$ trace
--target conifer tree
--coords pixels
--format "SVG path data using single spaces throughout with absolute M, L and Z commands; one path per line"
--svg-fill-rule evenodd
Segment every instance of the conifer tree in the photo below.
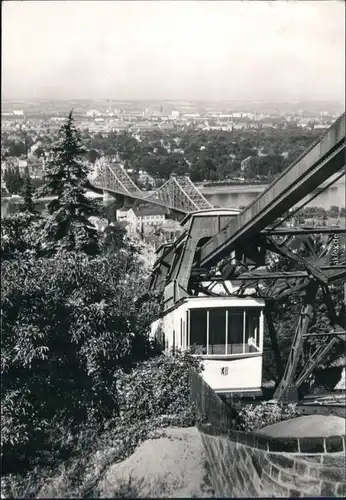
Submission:
M 28 167 L 26 167 L 23 182 L 22 194 L 24 201 L 23 206 L 22 204 L 21 209 L 22 211 L 26 211 L 30 213 L 35 214 L 35 205 L 33 199 L 33 188 L 29 171 Z
M 65 250 L 70 251 L 80 251 L 93 255 L 97 253 L 99 248 L 97 231 L 87 218 L 98 213 L 98 207 L 95 201 L 87 198 L 85 185 L 87 181 L 88 168 L 83 161 L 84 148 L 78 131 L 75 126 L 71 110 L 66 123 L 59 129 L 57 141 L 52 145 L 44 176 L 44 185 L 40 188 L 38 196 L 53 196 L 57 197 L 48 203 L 48 216 L 42 232 L 42 242 L 47 251 Z
M 11 194 L 18 194 L 21 192 L 23 185 L 23 180 L 20 174 L 18 166 L 14 168 L 10 168 L 7 172 L 6 179 L 5 178 L 6 184 L 6 186 L 8 190 Z

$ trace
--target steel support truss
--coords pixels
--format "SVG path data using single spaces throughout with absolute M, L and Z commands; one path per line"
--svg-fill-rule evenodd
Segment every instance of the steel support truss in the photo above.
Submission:
M 331 282 L 339 282 L 346 277 L 345 254 L 345 231 L 334 228 L 314 228 L 307 231 L 308 235 L 316 233 L 339 234 L 340 253 L 337 265 L 330 265 L 333 248 L 333 238 L 329 237 L 321 248 L 315 246 L 314 241 L 306 235 L 302 227 L 292 230 L 284 228 L 274 232 L 270 230 L 264 231 L 252 245 L 258 247 L 259 253 L 261 249 L 284 258 L 290 264 L 287 271 L 274 271 L 257 264 L 251 266 L 246 261 L 254 263 L 253 248 L 247 248 L 238 253 L 238 260 L 233 257 L 223 262 L 218 271 L 195 267 L 191 274 L 195 290 L 211 296 L 216 295 L 210 287 L 202 284 L 209 281 L 222 282 L 229 280 L 239 288 L 230 295 L 241 296 L 248 295 L 250 287 L 255 291 L 249 295 L 274 299 L 281 299 L 296 292 L 305 290 L 305 296 L 298 323 L 294 335 L 288 361 L 285 368 L 282 365 L 281 356 L 269 301 L 265 311 L 265 315 L 274 356 L 278 378 L 274 399 L 281 400 L 291 398 L 338 341 L 345 340 L 345 307 L 342 306 L 338 315 L 335 310 L 328 286 Z M 320 287 L 326 305 L 332 330 L 330 332 L 308 333 L 313 318 L 316 294 Z M 297 374 L 305 340 L 319 336 L 323 340 L 300 371 Z M 290 249 L 301 244 L 304 253 L 304 257 Z M 272 237 L 285 236 L 282 241 L 275 241 Z M 266 283 L 266 292 L 263 296 L 263 283 Z
M 107 165 L 103 164 L 99 169 L 97 176 L 92 182 L 95 186 L 104 190 L 118 194 L 126 195 L 137 194 L 141 195 L 141 192 L 132 180 L 120 165 L 112 164 Z
M 212 206 L 199 191 L 187 176 L 176 177 L 172 176 L 167 182 L 156 191 L 147 197 L 146 196 L 146 201 L 155 203 L 159 202 L 164 205 L 170 208 L 177 209 L 182 212 L 188 213 L 197 211 L 199 210 L 212 209 Z
M 284 373 L 274 393 L 274 399 L 280 400 L 292 392 L 292 391 L 297 389 L 294 383 L 294 376 L 296 373 L 299 361 L 301 357 L 303 349 L 304 337 L 307 334 L 310 323 L 313 318 L 314 304 L 318 288 L 318 283 L 315 281 L 311 281 L 308 286 L 301 311 L 298 323 L 293 340 L 289 357 Z

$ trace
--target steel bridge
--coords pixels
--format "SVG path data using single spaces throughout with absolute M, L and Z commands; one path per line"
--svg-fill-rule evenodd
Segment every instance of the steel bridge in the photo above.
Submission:
M 264 282 L 269 305 L 265 312 L 268 329 L 275 358 L 278 378 L 274 398 L 287 400 L 288 395 L 297 390 L 336 343 L 345 338 L 345 303 L 337 313 L 329 288 L 332 283 L 346 280 L 345 231 L 337 227 L 303 228 L 289 228 L 281 226 L 284 219 L 316 197 L 313 193 L 323 183 L 327 187 L 345 174 L 345 113 L 314 144 L 291 165 L 263 192 L 241 212 L 224 209 L 207 210 L 205 206 L 198 212 L 188 214 L 182 222 L 185 232 L 174 242 L 161 247 L 151 276 L 150 292 L 162 295 L 164 311 L 168 311 L 186 297 L 195 296 L 201 292 L 206 295 L 215 296 L 212 287 L 213 283 L 230 281 L 238 284 L 236 292 L 230 292 L 225 285 L 226 294 L 241 296 L 250 288 L 255 289 L 254 296 L 261 296 Z M 284 369 L 281 365 L 281 356 L 270 305 L 272 301 L 304 289 L 305 293 L 299 321 L 294 334 L 288 363 Z M 322 294 L 329 315 L 330 331 L 310 332 L 316 295 L 319 290 Z M 317 335 L 322 341 L 298 374 L 298 367 L 302 355 L 304 342 Z M 284 272 L 277 271 L 268 264 L 268 258 L 273 255 L 289 261 L 289 270 Z M 326 238 L 322 247 L 317 247 L 310 235 L 319 235 Z M 297 246 L 304 251 L 296 251 Z M 204 282 L 211 282 L 207 287 Z
M 139 189 L 122 166 L 118 163 L 104 164 L 100 167 L 96 177 L 91 183 L 95 187 L 109 193 L 114 196 L 118 195 L 137 200 L 162 206 L 179 213 L 186 214 L 200 210 L 211 209 L 212 205 L 209 203 L 192 182 L 188 176 L 173 176 L 158 189 L 150 194 Z

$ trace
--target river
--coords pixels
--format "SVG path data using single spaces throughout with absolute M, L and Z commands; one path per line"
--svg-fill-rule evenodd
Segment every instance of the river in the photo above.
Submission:
M 243 208 L 253 201 L 257 196 L 268 187 L 265 185 L 235 185 L 231 186 L 198 187 L 205 197 L 214 207 L 229 208 Z M 345 198 L 346 194 L 345 189 L 345 176 L 343 176 L 309 203 L 308 206 L 320 207 L 327 210 L 332 206 L 345 207 Z M 327 184 L 325 183 L 320 187 L 322 188 Z M 315 190 L 313 194 L 317 194 L 317 190 Z
M 1 200 L 1 217 L 12 214 L 18 212 L 20 204 L 24 203 L 23 202 L 23 198 L 19 197 L 6 198 L 2 197 Z M 48 197 L 41 200 L 35 204 L 36 210 L 40 212 L 44 210 L 49 201 L 53 199 L 52 197 Z M 88 191 L 86 196 L 93 198 L 101 198 L 103 197 L 93 192 Z

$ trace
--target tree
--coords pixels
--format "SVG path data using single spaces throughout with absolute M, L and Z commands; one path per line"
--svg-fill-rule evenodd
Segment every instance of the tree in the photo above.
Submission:
M 105 156 L 109 157 L 112 158 L 110 157 L 114 157 L 116 156 L 118 152 L 117 149 L 111 146 L 112 147 L 107 147 L 105 151 Z
M 33 214 L 28 212 L 21 212 L 3 217 L 1 223 L 1 261 L 11 260 L 28 251 L 32 252 L 36 250 L 38 235 L 36 230 L 39 225 L 39 218 Z
M 339 214 L 339 208 L 340 207 L 332 205 L 328 211 L 327 210 L 327 215 L 331 218 L 338 218 Z
M 46 251 L 82 251 L 88 254 L 96 254 L 99 250 L 97 229 L 88 221 L 89 217 L 98 213 L 98 206 L 95 201 L 87 198 L 85 185 L 87 181 L 88 169 L 82 159 L 85 152 L 79 133 L 74 124 L 71 110 L 66 123 L 59 129 L 57 141 L 51 149 L 49 158 L 44 176 L 44 184 L 39 191 L 39 196 L 52 196 L 57 197 L 48 203 L 48 215 L 42 232 L 41 239 Z
M 21 141 L 17 142 L 13 140 L 10 140 L 7 144 L 8 156 L 20 157 L 26 154 L 27 150 L 27 145 L 26 147 L 25 141 Z
M 14 194 L 18 194 L 21 192 L 23 185 L 23 180 L 20 174 L 19 169 L 18 167 L 10 169 L 9 169 L 6 174 L 5 180 L 7 189 L 8 189 L 9 193 Z
M 20 463 L 12 463 L 15 469 L 26 466 L 28 461 L 38 458 L 50 451 L 60 452 L 56 437 L 63 424 L 65 432 L 75 432 L 84 421 L 101 421 L 117 414 L 116 371 L 120 368 L 127 370 L 135 363 L 148 357 L 151 351 L 151 346 L 147 339 L 149 319 L 152 313 L 147 303 L 140 308 L 135 303 L 143 292 L 143 284 L 147 278 L 147 272 L 133 253 L 124 249 L 115 255 L 91 257 L 81 253 L 58 254 L 53 257 L 34 258 L 25 255 L 10 261 L 2 262 L 1 268 L 2 280 L 1 295 L 2 325 L 1 387 L 2 407 L 2 455 L 7 467 L 11 467 L 11 457 L 18 458 Z
M 23 181 L 22 195 L 23 195 L 24 202 L 21 208 L 22 211 L 26 211 L 33 214 L 35 213 L 35 205 L 33 199 L 33 187 L 32 185 L 28 167 L 26 167 L 25 171 L 25 175 Z
M 122 224 L 117 221 L 111 224 L 113 225 L 108 225 L 105 229 L 104 233 L 103 248 L 105 252 L 113 253 L 120 248 L 124 246 L 124 238 L 126 233 L 126 229 Z
M 43 147 L 44 146 L 40 145 L 34 150 L 33 154 L 39 159 L 44 156 L 45 152 Z
M 92 148 L 88 150 L 87 155 L 89 161 L 93 164 L 95 164 L 96 161 L 99 157 L 100 159 L 100 153 L 95 149 Z

